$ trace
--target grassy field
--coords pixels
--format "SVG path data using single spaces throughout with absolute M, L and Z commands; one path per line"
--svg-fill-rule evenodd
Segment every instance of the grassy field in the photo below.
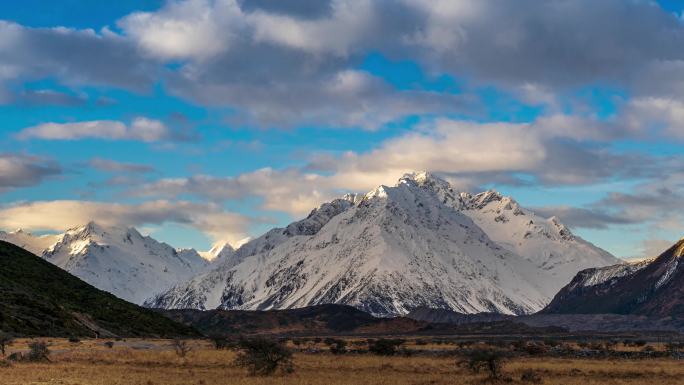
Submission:
M 192 351 L 184 358 L 177 357 L 168 340 L 135 340 L 117 341 L 111 349 L 104 346 L 104 340 L 85 340 L 78 343 L 71 343 L 65 340 L 50 339 L 51 362 L 41 363 L 20 362 L 0 367 L 0 385 L 54 384 L 65 385 L 215 385 L 238 384 L 317 384 L 326 385 L 349 384 L 480 384 L 488 382 L 485 374 L 475 374 L 455 364 L 459 358 L 423 355 L 383 357 L 366 354 L 352 354 L 333 356 L 322 345 L 311 342 L 305 349 L 320 351 L 316 353 L 299 352 L 294 355 L 295 371 L 291 374 L 279 374 L 268 377 L 249 376 L 245 370 L 234 365 L 235 352 L 228 350 L 214 350 L 207 341 L 191 341 Z M 665 358 L 633 360 L 611 359 L 586 359 L 525 357 L 508 360 L 504 367 L 504 375 L 510 378 L 507 383 L 531 383 L 520 380 L 525 371 L 532 370 L 542 378 L 544 384 L 582 385 L 601 384 L 684 384 L 684 362 Z M 16 340 L 7 353 L 26 350 L 27 340 Z M 440 349 L 445 349 L 444 345 L 436 345 Z M 416 346 L 409 343 L 409 348 Z

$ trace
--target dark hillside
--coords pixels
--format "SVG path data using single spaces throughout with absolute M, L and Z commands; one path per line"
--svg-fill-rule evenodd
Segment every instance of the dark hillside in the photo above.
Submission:
M 99 290 L 25 250 L 9 243 L 0 241 L 0 330 L 21 336 L 93 336 L 98 335 L 104 337 L 123 336 L 130 337 L 136 336 L 159 337 L 193 336 L 198 334 L 191 328 L 174 322 L 155 312 L 124 301 L 106 292 Z

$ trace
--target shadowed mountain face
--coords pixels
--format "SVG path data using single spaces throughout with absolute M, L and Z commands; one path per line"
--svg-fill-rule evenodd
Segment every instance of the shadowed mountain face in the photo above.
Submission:
M 682 264 L 684 252 L 684 239 L 678 242 L 655 259 L 637 264 L 622 266 L 582 270 L 571 283 L 562 289 L 542 312 L 547 313 L 564 313 L 592 314 L 599 313 L 632 314 L 660 317 L 684 317 L 684 264 Z
M 113 295 L 97 289 L 59 268 L 21 248 L 9 243 L 0 241 L 0 330 L 22 336 L 93 336 L 98 335 L 103 337 L 124 336 L 144 336 L 157 337 L 192 336 L 199 335 L 192 328 L 176 323 L 151 310 L 145 309 L 117 298 Z

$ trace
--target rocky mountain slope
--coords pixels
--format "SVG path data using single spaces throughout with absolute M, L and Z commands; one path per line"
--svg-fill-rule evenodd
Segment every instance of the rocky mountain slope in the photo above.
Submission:
M 583 314 L 601 313 L 632 314 L 661 317 L 673 317 L 684 318 L 684 265 L 682 261 L 684 254 L 684 239 L 675 244 L 656 258 L 633 264 L 586 270 L 579 272 L 572 282 L 562 289 L 542 313 L 578 313 Z
M 0 310 L 0 330 L 21 336 L 84 336 L 93 337 L 138 336 L 157 337 L 198 336 L 197 332 L 193 329 L 174 322 L 155 312 L 129 303 L 97 289 L 57 267 L 21 248 L 9 243 L 0 241 Z
M 91 222 L 84 226 L 71 229 L 62 234 L 38 237 L 22 231 L 0 234 L 0 238 L 20 246 L 38 255 L 98 288 L 134 303 L 140 304 L 152 294 L 159 293 L 175 284 L 187 280 L 208 268 L 209 262 L 192 249 L 176 249 L 147 236 L 143 236 L 133 228 L 106 227 Z M 230 254 L 227 249 L 221 248 L 214 257 Z
M 614 264 L 617 260 L 606 252 L 576 237 L 554 218 L 543 219 L 522 208 L 514 201 L 492 191 L 474 195 L 455 192 L 447 182 L 428 173 L 404 175 L 394 187 L 381 186 L 364 195 L 347 195 L 313 210 L 309 216 L 284 228 L 277 228 L 245 244 L 211 270 L 146 301 L 146 306 L 167 308 L 222 309 L 283 309 L 330 303 L 351 305 L 375 315 L 402 315 L 419 306 L 450 309 L 465 313 L 490 312 L 513 314 L 522 314 L 540 310 L 564 283 L 581 269 Z

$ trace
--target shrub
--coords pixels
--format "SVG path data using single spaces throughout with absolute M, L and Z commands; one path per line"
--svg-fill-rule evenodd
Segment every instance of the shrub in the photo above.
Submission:
M 283 345 L 276 341 L 261 337 L 255 337 L 253 338 L 242 338 L 238 343 L 239 352 L 236 358 L 235 363 L 239 366 L 247 368 L 251 375 L 270 375 L 274 373 L 279 369 L 287 374 L 293 372 L 292 352 Z
M 534 343 L 528 343 L 525 347 L 525 351 L 527 354 L 535 356 L 536 355 L 543 355 L 547 353 L 548 351 L 547 347 L 544 345 L 536 343 L 532 342 Z
M 4 357 L 5 355 L 7 346 L 12 345 L 10 344 L 14 341 L 13 340 L 12 336 L 6 333 L 2 332 L 0 332 L 0 351 Z
M 114 344 L 114 342 L 112 341 L 105 341 L 103 345 L 108 348 L 111 349 L 113 348 Z
M 526 369 L 528 370 L 523 371 L 520 380 L 524 382 L 529 382 L 538 384 L 543 382 L 543 381 L 540 375 L 534 371 L 530 369 Z
M 26 359 L 30 361 L 49 361 L 49 354 L 50 354 L 47 343 L 44 341 L 33 341 L 28 344 L 29 350 L 28 355 L 27 353 Z
M 70 336 L 68 339 L 69 342 L 72 343 L 80 343 L 80 339 L 79 338 L 74 336 Z
M 231 346 L 230 340 L 227 338 L 223 336 L 211 336 L 210 339 L 216 350 L 222 350 L 229 349 Z
M 324 341 L 325 344 L 329 346 L 331 353 L 337 355 L 346 353 L 347 342 L 345 340 L 332 338 L 326 338 Z
M 459 363 L 459 364 L 468 368 L 474 373 L 478 373 L 482 371 L 486 371 L 491 379 L 498 379 L 502 378 L 502 374 L 505 358 L 506 358 L 503 352 L 496 350 L 472 350 L 466 355 L 464 360 Z
M 398 347 L 402 345 L 405 341 L 401 339 L 386 339 L 382 338 L 377 340 L 369 340 L 369 344 L 368 348 L 369 352 L 373 353 L 377 355 L 388 356 L 392 356 L 396 354 Z
M 177 355 L 182 358 L 186 357 L 186 356 L 192 349 L 186 340 L 178 339 L 178 338 L 173 340 L 172 345 L 173 348 Z

